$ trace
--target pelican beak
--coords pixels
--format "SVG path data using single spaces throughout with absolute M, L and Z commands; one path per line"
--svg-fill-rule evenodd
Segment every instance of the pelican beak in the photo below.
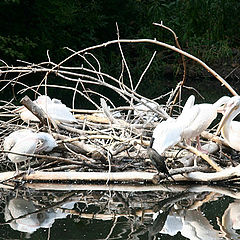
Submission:
M 217 110 L 218 113 L 220 113 L 224 115 L 224 114 L 226 111 L 226 104 L 222 105 L 224 106 L 220 106 Z
M 24 111 L 25 109 L 25 107 L 23 106 L 21 106 L 16 109 L 11 112 L 17 113 L 20 113 Z
M 222 118 L 217 129 L 216 134 L 217 135 L 219 134 L 222 128 L 233 112 L 239 108 L 239 102 L 235 102 L 227 111 L 225 107 L 224 110 L 225 113 Z

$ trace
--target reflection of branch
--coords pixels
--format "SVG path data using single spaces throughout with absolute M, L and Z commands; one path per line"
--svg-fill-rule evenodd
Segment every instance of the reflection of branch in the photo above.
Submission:
M 106 238 L 105 237 L 106 240 L 110 238 L 116 225 L 117 225 L 118 216 L 115 216 L 114 219 L 114 221 L 110 230 Z
M 214 192 L 228 196 L 236 199 L 240 199 L 240 191 L 236 192 L 236 188 L 240 189 L 235 186 L 231 187 L 227 186 L 228 187 L 218 186 L 215 183 L 213 186 L 209 185 L 184 185 L 176 184 L 178 185 L 169 184 L 165 183 L 160 185 L 149 185 L 145 186 L 141 185 L 119 184 L 99 185 L 101 184 L 70 184 L 72 185 L 67 184 L 47 183 L 25 183 L 25 186 L 37 190 L 52 190 L 63 191 L 74 190 L 83 191 L 87 190 L 96 191 L 111 191 L 134 192 L 148 192 L 152 191 L 157 192 L 155 191 L 164 192 L 181 192 L 186 191 L 195 193 L 208 192 Z M 1 186 L 3 188 L 5 187 Z

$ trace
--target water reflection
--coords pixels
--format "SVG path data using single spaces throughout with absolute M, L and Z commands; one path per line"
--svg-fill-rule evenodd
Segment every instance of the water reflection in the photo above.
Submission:
M 35 239 L 36 235 L 42 237 L 38 239 L 149 239 L 147 240 L 160 238 L 167 239 L 200 239 L 216 240 L 225 239 L 240 239 L 238 232 L 240 228 L 240 200 L 225 196 L 220 192 L 224 192 L 228 195 L 234 195 L 238 197 L 238 190 L 234 190 L 221 188 L 213 192 L 207 191 L 208 187 L 199 186 L 185 188 L 183 191 L 169 187 L 164 186 L 166 191 L 161 190 L 155 191 L 139 190 L 134 192 L 129 189 L 125 191 L 34 191 L 27 189 L 22 189 L 14 192 L 2 190 L 2 200 L 6 199 L 4 206 L 2 204 L 2 221 L 1 225 L 10 227 L 12 231 L 8 228 L 8 238 L 4 239 L 12 239 L 16 232 L 25 234 L 25 237 Z M 47 229 L 48 234 L 45 237 L 40 235 Z M 0 229 L 0 235 L 6 234 Z
M 182 236 L 193 240 L 196 239 L 204 239 L 213 240 L 222 239 L 221 237 L 222 235 L 220 231 L 215 230 L 208 220 L 207 219 L 203 214 L 203 213 L 197 210 L 175 210 L 169 214 L 166 221 L 161 233 L 169 234 L 169 235 L 173 236 L 180 232 Z
M 234 202 L 230 203 L 228 207 L 225 211 L 222 217 L 222 222 L 218 222 L 221 227 L 222 232 L 223 232 L 226 239 L 240 239 L 240 235 L 237 232 L 238 229 L 240 229 L 240 200 L 235 200 Z
M 15 230 L 26 233 L 30 233 L 25 236 L 30 237 L 30 234 L 34 233 L 37 229 L 42 228 L 51 228 L 54 223 L 56 219 L 62 219 L 67 217 L 71 213 L 66 211 L 74 208 L 75 201 L 66 202 L 58 205 L 58 207 L 47 207 L 34 202 L 29 198 L 17 196 L 6 201 L 5 206 L 4 215 L 6 223 L 9 224 L 12 229 Z

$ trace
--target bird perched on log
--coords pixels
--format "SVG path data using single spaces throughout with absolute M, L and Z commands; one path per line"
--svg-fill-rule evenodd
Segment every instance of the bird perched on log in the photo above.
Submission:
M 197 146 L 200 151 L 203 151 L 200 144 L 199 137 L 202 131 L 206 130 L 212 122 L 217 116 L 217 112 L 220 107 L 228 101 L 229 101 L 230 97 L 225 96 L 221 98 L 213 104 L 204 103 L 204 104 L 194 104 L 195 100 L 195 96 L 191 95 L 186 102 L 183 108 L 182 112 L 177 119 L 169 118 L 165 121 L 163 121 L 157 125 L 153 132 L 152 139 L 151 147 L 155 152 L 154 157 L 157 153 L 159 155 L 158 160 L 163 158 L 162 154 L 169 148 L 175 145 L 182 140 L 186 140 L 188 144 L 190 144 L 190 140 L 196 137 L 197 139 Z M 163 164 L 158 163 L 162 166 Z M 164 169 L 164 167 L 161 168 Z
M 70 111 L 70 108 L 66 107 L 66 105 L 61 102 L 61 100 L 53 98 L 53 99 L 46 95 L 41 95 L 34 101 L 33 102 L 41 108 L 48 116 L 54 120 L 55 120 L 66 123 L 70 123 L 77 122 L 76 118 L 74 117 Z M 21 119 L 25 122 L 31 122 L 29 121 L 39 122 L 39 119 L 31 112 L 25 107 L 23 106 L 24 107 L 20 107 L 14 112 L 19 112 L 20 114 Z
M 5 151 L 11 151 L 11 152 L 7 154 L 8 158 L 13 162 L 15 163 L 16 171 L 16 175 L 19 172 L 17 163 L 21 162 L 26 161 L 31 159 L 32 157 L 21 155 L 22 154 L 33 154 L 36 152 L 44 151 L 47 152 L 51 151 L 53 148 L 57 146 L 57 144 L 53 137 L 50 134 L 41 132 L 37 133 L 35 133 L 28 129 L 23 129 L 25 130 L 19 130 L 12 133 L 7 137 L 5 138 L 3 146 Z M 39 148 L 38 146 L 39 143 Z
M 177 120 L 178 119 L 170 118 L 166 120 L 159 123 L 153 131 L 152 138 L 153 136 L 154 140 L 152 144 L 153 148 L 157 151 L 160 156 L 164 151 L 178 143 L 181 139 L 182 127 Z
M 178 125 L 182 128 L 181 138 L 187 140 L 188 145 L 190 141 L 190 140 L 195 138 L 196 136 L 197 142 L 197 146 L 200 151 L 203 151 L 201 147 L 199 139 L 199 135 L 209 127 L 212 122 L 217 116 L 218 109 L 224 104 L 229 101 L 230 97 L 226 96 L 221 97 L 220 99 L 213 104 L 206 103 L 200 104 L 196 104 L 194 105 L 195 100 L 195 96 L 191 95 L 186 102 L 186 103 L 181 114 L 177 119 L 176 121 Z
M 218 134 L 221 130 L 221 134 L 226 141 L 230 147 L 238 151 L 240 151 L 240 122 L 232 120 L 240 113 L 240 96 L 234 96 L 228 101 L 224 107 L 224 112 L 225 112 L 219 124 L 216 134 Z
M 173 177 L 170 174 L 166 166 L 165 161 L 165 157 L 161 156 L 153 147 L 154 140 L 155 140 L 153 136 L 150 141 L 150 145 L 148 147 L 148 155 L 154 166 L 158 171 L 159 173 L 163 173 L 167 178 L 169 177 L 174 181 L 175 181 Z

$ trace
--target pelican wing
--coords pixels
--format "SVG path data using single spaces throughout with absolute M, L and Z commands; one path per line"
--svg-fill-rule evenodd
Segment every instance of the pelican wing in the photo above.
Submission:
M 181 124 L 183 129 L 187 128 L 195 121 L 198 116 L 200 112 L 200 110 L 199 105 L 194 105 L 194 106 L 187 108 L 185 108 L 181 114 L 177 119 L 178 124 Z
M 11 150 L 11 152 L 15 152 L 13 153 L 10 153 L 9 152 L 8 157 L 11 161 L 15 162 L 19 162 L 24 161 L 30 158 L 28 156 L 24 156 L 15 154 L 14 153 L 26 154 L 32 154 L 35 152 L 37 144 L 37 139 L 35 135 L 31 135 L 33 136 L 28 136 L 24 138 L 18 140 L 15 144 Z
M 171 118 L 166 121 L 164 121 L 158 124 L 156 128 L 154 129 L 153 134 L 153 138 L 156 140 L 154 140 L 152 148 L 156 150 L 160 155 L 167 149 L 173 146 L 178 143 L 181 139 L 181 134 L 182 130 L 181 125 L 177 124 L 177 123 L 176 119 L 173 119 Z

